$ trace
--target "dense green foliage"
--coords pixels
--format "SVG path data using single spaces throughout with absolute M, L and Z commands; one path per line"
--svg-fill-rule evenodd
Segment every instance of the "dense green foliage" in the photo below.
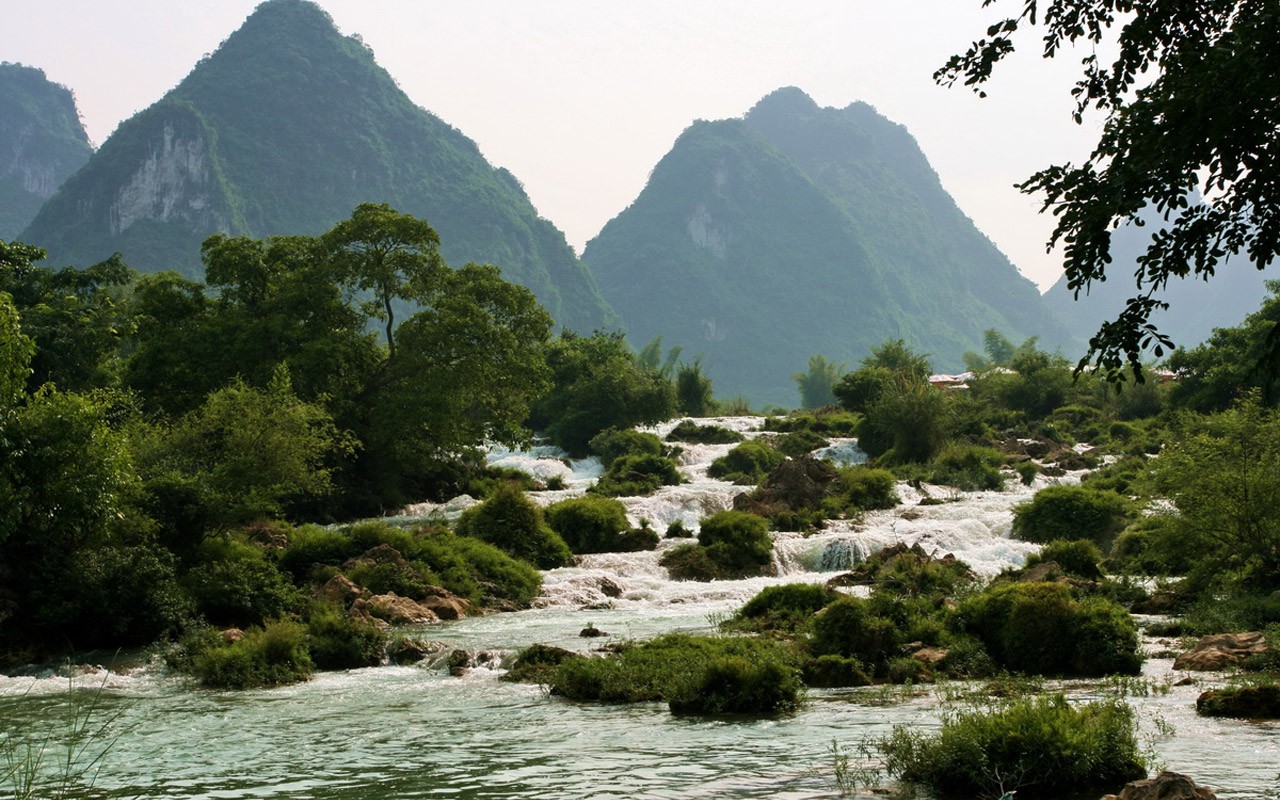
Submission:
M 709 580 L 764 574 L 771 565 L 772 542 L 766 520 L 756 515 L 737 511 L 723 511 L 701 519 L 697 544 L 682 545 L 664 554 L 660 563 L 668 568 L 675 579 Z
M 583 497 L 564 500 L 545 508 L 545 513 L 548 524 L 566 543 L 575 554 L 617 552 L 627 550 L 622 534 L 629 528 L 625 506 L 618 501 L 610 498 L 589 495 Z
M 629 349 L 622 334 L 597 333 L 587 338 L 566 332 L 551 344 L 548 359 L 552 372 L 552 388 L 532 409 L 531 423 L 572 454 L 583 455 L 594 437 L 609 428 L 627 429 L 639 424 L 651 424 L 673 417 L 676 412 L 675 386 L 657 371 L 644 367 Z
M 28 658 L 65 647 L 140 645 L 204 622 L 245 627 L 304 613 L 308 593 L 343 567 L 369 591 L 423 598 L 447 589 L 477 604 L 527 605 L 541 584 L 535 569 L 480 541 L 448 532 L 321 534 L 274 521 L 306 514 L 344 516 L 423 496 L 454 494 L 487 478 L 474 454 L 487 441 L 527 442 L 524 424 L 532 397 L 548 388 L 544 353 L 551 322 L 526 290 L 502 282 L 492 267 L 469 265 L 455 272 L 428 257 L 425 270 L 411 266 L 396 247 L 418 247 L 405 232 L 434 241 L 426 224 L 380 206 L 367 206 L 331 241 L 304 236 L 258 241 L 217 235 L 206 242 L 204 255 L 214 292 L 171 274 L 139 279 L 116 259 L 85 270 L 36 268 L 39 248 L 0 242 L 0 579 L 0 658 Z M 391 244 L 396 278 L 367 288 L 382 298 L 371 307 L 356 300 L 362 266 L 343 249 Z M 392 297 L 415 300 L 418 309 L 380 341 L 365 328 Z M 388 564 L 346 564 L 381 543 L 400 559 Z M 360 660 L 339 654 L 318 657 L 323 664 Z M 327 639 L 360 637 L 330 627 Z
M 427 220 L 442 236 L 441 252 L 448 261 L 501 264 L 506 278 L 531 290 L 560 325 L 586 331 L 617 326 L 617 320 L 559 230 L 540 217 L 514 175 L 487 162 L 471 139 L 410 100 L 357 37 L 341 35 L 323 9 L 302 0 L 280 0 L 262 5 L 160 101 L 121 124 L 76 176 L 44 208 L 21 237 L 47 246 L 56 262 L 90 264 L 122 251 L 127 262 L 146 273 L 175 268 L 189 277 L 200 278 L 199 243 L 218 231 L 255 238 L 289 234 L 317 235 L 347 217 L 355 205 L 375 199 Z M 120 197 L 146 163 L 160 153 L 179 181 L 119 213 Z
M 991 711 L 971 710 L 949 713 L 936 735 L 900 725 L 881 743 L 889 773 L 906 782 L 919 785 L 942 798 L 998 797 L 1016 792 L 1018 797 L 1052 800 L 1082 792 L 1108 790 L 1147 774 L 1140 754 L 1133 712 L 1122 701 L 1105 701 L 1072 706 L 1061 695 L 1013 701 Z
M 800 703 L 802 687 L 794 662 L 794 654 L 784 645 L 760 639 L 732 637 L 696 637 L 673 633 L 648 642 L 621 647 L 617 657 L 565 659 L 550 675 L 551 692 L 571 699 L 609 703 L 668 701 L 673 712 L 697 714 L 741 713 L 767 714 L 794 709 Z
M 458 533 L 490 543 L 508 554 L 529 561 L 544 570 L 567 565 L 573 557 L 570 548 L 544 521 L 542 510 L 532 503 L 518 487 L 507 485 L 500 488 L 485 502 L 464 512 L 457 524 Z
M 748 484 L 759 483 L 772 470 L 786 459 L 785 455 L 772 447 L 765 441 L 755 439 L 742 442 L 732 449 L 725 455 L 712 462 L 707 473 L 712 477 L 737 483 Z
M 314 666 L 307 648 L 305 627 L 297 623 L 281 620 L 245 632 L 243 638 L 228 644 L 210 642 L 194 655 L 192 672 L 203 686 L 220 689 L 243 689 L 274 686 L 292 683 L 308 678 Z
M 1262 270 L 1280 254 L 1280 224 L 1274 211 L 1280 203 L 1274 147 L 1277 116 L 1266 89 L 1280 79 L 1280 62 L 1273 48 L 1280 12 L 1273 4 L 1231 1 L 1201 6 L 1193 14 L 1161 4 L 1106 0 L 1026 0 L 1017 15 L 987 25 L 986 35 L 940 68 L 934 78 L 946 86 L 959 80 L 982 94 L 998 62 L 1013 52 L 1020 37 L 1040 36 L 1044 58 L 1088 50 L 1072 92 L 1076 124 L 1089 113 L 1099 113 L 1099 140 L 1088 157 L 1076 164 L 1052 165 L 1036 173 L 1021 185 L 1022 191 L 1041 194 L 1057 221 L 1049 246 L 1064 244 L 1067 285 L 1076 295 L 1116 274 L 1111 249 L 1114 230 L 1123 223 L 1144 224 L 1143 212 L 1161 217 L 1140 258 L 1125 308 L 1090 339 L 1090 357 L 1117 378 L 1125 364 L 1137 373 L 1144 351 L 1161 357 L 1171 341 L 1150 323 L 1151 312 L 1162 307 L 1161 292 L 1173 277 L 1211 278 L 1233 259 L 1246 259 Z
M 948 196 L 911 135 L 864 103 L 822 109 L 798 89 L 786 87 L 765 97 L 743 118 L 691 124 L 654 169 L 643 192 L 587 245 L 583 258 L 634 338 L 644 342 L 660 334 L 703 354 L 707 372 L 723 394 L 746 394 L 753 402 L 794 405 L 797 391 L 788 378 L 819 352 L 831 363 L 858 362 L 886 337 L 899 337 L 933 354 L 941 365 L 959 367 L 962 352 L 981 346 L 983 329 L 995 327 L 1024 337 L 1040 333 L 1055 346 L 1064 343 L 1065 334 L 1045 311 L 1038 293 L 976 229 Z
M 1133 505 L 1122 496 L 1111 491 L 1092 489 L 1087 487 L 1059 485 L 1046 487 L 1035 494 L 1031 502 L 1014 508 L 1013 532 L 1019 538 L 1030 542 L 1046 543 L 1056 540 L 1088 539 L 1105 548 L 1110 548 L 1112 540 L 1121 532 L 1134 515 Z
M 681 421 L 666 437 L 668 441 L 677 441 L 704 444 L 725 444 L 741 442 L 744 437 L 737 432 L 718 425 L 701 425 L 687 419 Z
M 1136 627 L 1127 612 L 1113 601 L 1095 596 L 1076 599 L 1067 585 L 1058 583 L 1015 583 L 995 585 L 983 593 L 964 600 L 956 610 L 958 628 L 981 639 L 997 665 L 1005 669 L 1032 674 L 1093 677 L 1114 674 L 1138 674 L 1142 661 Z

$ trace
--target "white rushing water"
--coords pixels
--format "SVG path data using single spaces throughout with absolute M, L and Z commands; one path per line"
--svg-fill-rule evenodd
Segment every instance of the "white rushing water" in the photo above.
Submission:
M 851 752 L 862 740 L 887 735 L 894 724 L 934 727 L 948 699 L 932 689 L 813 690 L 800 713 L 773 719 L 706 720 L 672 717 L 662 704 L 587 706 L 545 696 L 538 687 L 498 681 L 515 651 L 537 641 L 585 652 L 623 639 L 645 639 L 671 631 L 707 633 L 763 587 L 793 581 L 823 582 L 887 545 L 905 541 L 941 555 L 952 553 L 985 577 L 1022 563 L 1038 547 L 1009 539 L 1013 508 L 1049 482 L 1078 482 L 1080 473 L 1023 486 L 1011 472 L 1004 491 L 960 493 L 939 487 L 897 486 L 903 504 L 853 523 L 835 522 L 817 534 L 775 533 L 775 576 L 705 583 L 671 580 L 658 559 L 681 540 L 664 540 L 657 551 L 580 557 L 573 566 L 545 572 L 543 593 L 531 610 L 478 617 L 408 630 L 410 634 L 471 652 L 473 669 L 451 678 L 438 662 L 321 674 L 308 683 L 271 690 L 232 693 L 196 690 L 144 657 L 94 656 L 114 669 L 92 667 L 0 679 L 0 722 L 4 735 L 57 736 L 68 708 L 68 684 L 100 690 L 112 745 L 96 783 L 111 796 L 158 798 L 596 798 L 810 798 L 835 796 L 831 742 Z M 1230 799 L 1280 798 L 1280 725 L 1198 718 L 1193 701 L 1204 685 L 1187 685 L 1156 696 L 1131 698 L 1157 755 Z M 688 482 L 642 498 L 622 498 L 633 525 L 647 519 L 659 533 L 676 519 L 694 531 L 701 517 L 730 507 L 745 488 L 707 477 L 707 467 L 732 445 L 682 445 L 681 468 Z M 597 459 L 569 460 L 555 448 L 542 446 L 527 452 L 492 450 L 490 463 L 564 481 L 566 488 L 532 495 L 542 506 L 583 492 L 603 472 Z M 407 508 L 401 520 L 455 519 L 473 498 Z M 731 417 L 705 421 L 758 437 L 761 418 Z M 830 451 L 845 464 L 861 460 L 855 442 L 837 439 Z M 1159 682 L 1171 675 L 1170 659 L 1152 659 L 1145 672 Z M 1096 691 L 1096 683 L 1064 683 L 1061 688 L 1082 698 Z M 578 636 L 589 624 L 609 634 L 602 640 Z M 924 496 L 951 501 L 920 506 Z M 651 429 L 664 436 L 675 421 Z

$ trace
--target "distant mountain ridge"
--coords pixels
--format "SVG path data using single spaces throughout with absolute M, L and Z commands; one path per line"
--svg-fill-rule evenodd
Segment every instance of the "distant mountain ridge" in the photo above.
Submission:
M 325 11 L 305 0 L 267 0 L 212 54 L 201 60 L 184 80 L 157 103 L 123 123 L 91 160 L 43 208 L 21 237 L 48 249 L 53 263 L 92 263 L 120 250 L 129 264 L 146 272 L 172 268 L 199 277 L 199 242 L 216 231 L 253 236 L 319 234 L 347 216 L 361 202 L 386 202 L 398 210 L 426 218 L 441 235 L 443 254 L 450 263 L 487 262 L 502 266 L 505 277 L 531 288 L 560 324 L 582 330 L 616 326 L 618 321 L 560 231 L 538 214 L 514 175 L 488 164 L 470 138 L 410 101 L 357 37 L 342 37 Z
M 954 204 L 908 131 L 859 102 L 842 109 L 822 108 L 797 88 L 785 88 L 766 96 L 741 119 L 695 122 L 677 140 L 637 199 L 588 243 L 583 255 L 605 296 L 622 317 L 635 342 L 661 335 L 691 356 L 700 353 L 720 395 L 742 393 L 759 402 L 794 404 L 797 394 L 789 375 L 804 368 L 813 353 L 855 365 L 883 340 L 897 337 L 930 354 L 937 369 L 959 369 L 963 352 L 982 349 L 982 330 L 994 327 L 1015 341 L 1037 334 L 1049 348 L 1069 344 L 1068 331 L 1047 311 L 1038 292 Z
M 80 120 L 73 95 L 67 88 L 49 81 L 42 70 L 18 64 L 0 62 L 0 239 L 8 241 L 16 238 L 36 215 L 40 207 L 68 177 L 87 162 L 93 151 L 86 132 Z
M 1150 319 L 1161 333 L 1170 336 L 1176 345 L 1191 348 L 1206 340 L 1214 328 L 1237 326 L 1247 315 L 1256 311 L 1268 293 L 1265 283 L 1278 276 L 1272 271 L 1260 271 L 1241 254 L 1227 262 L 1207 284 L 1194 277 L 1172 278 L 1157 298 L 1170 303 L 1170 309 L 1155 311 Z M 1102 322 L 1113 320 L 1125 307 L 1128 299 L 1138 295 L 1135 278 L 1138 257 L 1146 251 L 1153 233 L 1161 229 L 1163 220 L 1153 209 L 1140 214 L 1143 226 L 1123 226 L 1112 234 L 1111 250 L 1112 262 L 1106 268 L 1107 281 L 1094 283 L 1076 299 L 1063 274 L 1044 294 L 1044 300 L 1080 342 L 1085 343 L 1096 334 Z

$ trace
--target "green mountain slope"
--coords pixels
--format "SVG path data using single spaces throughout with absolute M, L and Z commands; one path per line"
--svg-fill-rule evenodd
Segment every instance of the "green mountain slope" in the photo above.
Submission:
M 198 243 L 216 230 L 248 235 L 317 234 L 346 218 L 359 202 L 387 202 L 400 211 L 424 217 L 440 232 L 445 258 L 456 265 L 469 261 L 497 263 L 507 277 L 530 288 L 562 325 L 588 331 L 618 322 L 558 229 L 539 216 L 513 175 L 488 163 L 471 140 L 435 116 L 413 104 L 357 38 L 341 36 L 326 13 L 305 0 L 269 0 L 158 104 L 127 122 L 59 195 L 45 206 L 23 236 L 49 249 L 53 260 L 86 263 L 121 249 L 128 263 L 145 271 L 175 268 L 199 275 Z
M 634 203 L 606 225 L 583 253 L 605 295 L 621 315 L 636 342 L 662 335 L 691 355 L 700 353 L 720 395 L 743 393 L 760 402 L 794 404 L 797 394 L 789 375 L 804 368 L 811 353 L 854 364 L 885 338 L 902 338 L 929 354 L 938 369 L 959 369 L 964 350 L 981 350 L 983 329 L 996 328 L 1015 340 L 1039 334 L 1051 348 L 1067 342 L 1067 332 L 1046 310 L 1037 291 L 955 205 L 907 131 L 860 102 L 843 109 L 820 108 L 799 89 L 782 89 L 765 98 L 742 119 L 695 123 L 677 141 Z
M 0 63 L 0 239 L 11 240 L 35 217 L 40 207 L 66 179 L 90 158 L 92 149 L 78 114 L 73 96 L 69 90 L 48 80 L 42 70 L 13 63 Z

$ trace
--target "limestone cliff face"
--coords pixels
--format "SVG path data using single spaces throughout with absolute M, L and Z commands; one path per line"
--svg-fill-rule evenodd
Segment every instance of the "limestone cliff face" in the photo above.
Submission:
M 73 173 L 86 163 L 92 152 L 70 90 L 49 81 L 41 70 L 16 64 L 0 64 L 0 239 L 11 240 L 32 220 L 41 205 Z
M 166 99 L 123 123 L 90 162 L 48 200 L 22 236 L 49 250 L 54 261 L 85 266 L 99 261 L 117 251 L 124 252 L 130 265 L 145 271 L 177 268 L 195 276 L 199 274 L 186 266 L 206 236 L 219 232 L 238 234 L 244 232 L 220 163 L 214 135 L 203 117 L 188 103 Z
M 165 120 L 159 132 L 159 140 L 152 143 L 152 150 L 138 165 L 131 178 L 120 189 L 108 210 L 108 226 L 113 236 L 119 236 L 139 221 L 182 222 L 193 230 L 229 230 L 230 217 L 219 209 L 218 186 L 209 142 L 203 134 L 185 135 L 172 120 Z

